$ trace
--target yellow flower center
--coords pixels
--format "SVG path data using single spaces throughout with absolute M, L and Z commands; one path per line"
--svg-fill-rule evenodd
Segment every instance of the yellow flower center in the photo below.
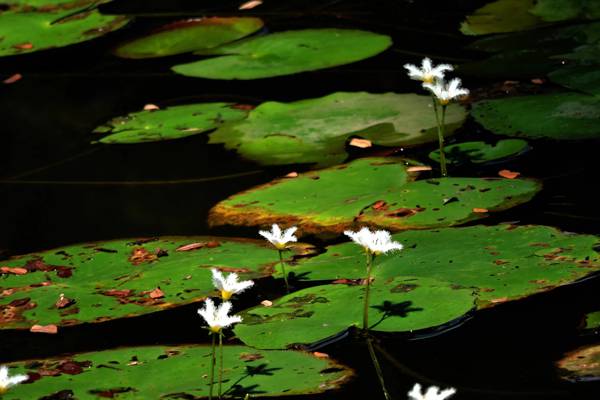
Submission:
M 439 102 L 442 105 L 448 105 L 450 101 L 449 99 L 440 99 Z
M 7 392 L 8 388 L 4 386 L 0 386 L 0 395 L 5 394 Z
M 425 83 L 427 83 L 432 84 L 434 81 L 434 77 L 430 75 L 425 75 L 427 76 L 424 76 L 422 81 Z
M 225 290 L 221 290 L 221 296 L 224 301 L 226 301 L 230 299 L 234 293 L 230 291 Z
M 276 243 L 275 246 L 278 250 L 285 250 L 286 248 L 286 243 Z
M 219 333 L 221 330 L 222 329 L 221 326 L 216 325 L 214 326 L 210 326 L 210 331 L 214 333 Z

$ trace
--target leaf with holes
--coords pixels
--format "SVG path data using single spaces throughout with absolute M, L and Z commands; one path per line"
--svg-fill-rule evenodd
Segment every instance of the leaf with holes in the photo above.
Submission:
M 466 142 L 454 144 L 445 147 L 445 154 L 448 163 L 457 165 L 462 164 L 479 164 L 503 160 L 507 158 L 514 157 L 527 151 L 529 147 L 525 140 L 515 139 L 507 139 L 499 141 L 493 145 L 481 141 L 473 142 Z M 429 158 L 439 163 L 439 150 L 435 150 L 429 154 Z
M 289 103 L 265 102 L 250 112 L 247 119 L 224 125 L 210 136 L 210 143 L 224 143 L 228 149 L 234 149 L 243 156 L 264 165 L 274 165 L 298 163 L 315 163 L 321 166 L 334 165 L 344 161 L 347 156 L 345 145 L 349 138 L 355 136 L 370 140 L 373 144 L 385 146 L 413 146 L 437 141 L 437 126 L 434 114 L 431 109 L 431 97 L 412 94 L 372 94 L 364 92 L 351 93 L 337 92 L 320 98 L 303 100 Z M 452 104 L 447 108 L 446 123 L 446 132 L 451 135 L 466 119 L 466 110 L 458 104 Z

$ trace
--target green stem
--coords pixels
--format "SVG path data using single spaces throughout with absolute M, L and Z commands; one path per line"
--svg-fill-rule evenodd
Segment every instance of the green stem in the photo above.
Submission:
M 218 385 L 218 399 L 221 399 L 222 395 L 222 387 L 223 365 L 223 334 L 221 331 L 219 334 L 219 358 L 220 358 Z
M 215 342 L 216 338 L 214 333 L 212 333 L 211 357 L 210 378 L 209 400 L 212 400 L 213 396 L 214 376 L 214 369 L 216 361 L 215 352 Z
M 364 299 L 363 322 L 363 330 L 368 331 L 368 322 L 369 300 L 370 292 L 371 272 L 373 260 L 373 256 L 371 252 L 367 251 L 367 284 Z
M 446 106 L 442 106 L 442 117 L 441 122 L 439 116 L 436 97 L 432 94 L 433 105 L 436 118 L 437 126 L 440 157 L 440 164 L 441 174 L 444 178 L 447 174 L 446 159 L 444 149 L 444 126 L 445 110 Z
M 380 384 L 386 400 L 390 400 L 391 398 L 386 388 L 382 371 L 378 360 L 373 347 L 371 338 L 367 337 L 366 339 L 370 355 L 377 374 L 379 379 Z
M 283 252 L 282 250 L 278 250 L 279 254 L 279 257 L 281 265 L 283 275 L 287 292 L 289 293 L 289 288 L 288 277 L 285 268 L 285 266 L 283 258 Z

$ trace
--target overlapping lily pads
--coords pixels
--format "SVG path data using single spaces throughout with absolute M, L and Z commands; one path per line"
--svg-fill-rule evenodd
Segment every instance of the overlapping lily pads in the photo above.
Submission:
M 0 13 L 0 56 L 16 55 L 75 44 L 95 38 L 120 28 L 128 22 L 127 17 L 102 15 L 94 8 L 89 8 L 88 2 L 81 5 L 81 11 L 67 7 L 62 7 L 57 10 L 52 9 L 45 11 L 40 10 L 31 12 L 9 11 Z
M 146 58 L 162 57 L 216 47 L 252 34 L 262 28 L 263 22 L 259 18 L 243 17 L 233 17 L 227 18 L 213 17 L 211 18 L 201 18 L 179 21 L 162 27 L 149 35 L 139 38 L 120 46 L 115 50 L 115 54 L 120 57 L 137 59 Z
M 600 98 L 572 92 L 541 95 L 514 97 L 484 101 L 473 104 L 472 114 L 475 120 L 494 133 L 503 135 L 532 138 L 548 138 L 562 140 L 594 139 L 600 137 Z
M 132 113 L 124 117 L 118 117 L 97 128 L 93 133 L 111 133 L 103 138 L 98 142 L 109 144 L 126 144 L 171 140 L 207 132 L 217 128 L 226 122 L 244 119 L 247 115 L 246 107 L 230 103 L 218 102 L 214 103 L 202 103 L 170 107 L 159 110 L 149 110 Z
M 360 225 L 371 225 L 393 230 L 420 229 L 456 225 L 486 217 L 488 213 L 503 210 L 528 201 L 541 187 L 535 180 L 519 179 L 446 178 L 415 181 L 401 159 L 383 158 L 365 158 L 343 165 L 301 174 L 294 178 L 283 178 L 232 196 L 216 205 L 210 212 L 209 222 L 214 225 L 245 225 L 252 226 L 283 222 L 300 225 L 303 231 L 323 235 L 335 233 Z
M 339 92 L 320 98 L 303 100 L 289 103 L 273 102 L 263 103 L 250 112 L 247 119 L 225 125 L 210 135 L 210 143 L 224 143 L 228 149 L 234 149 L 246 158 L 267 165 L 299 163 L 315 163 L 321 166 L 338 164 L 346 159 L 345 143 L 350 136 L 357 136 L 369 140 L 375 144 L 386 146 L 411 146 L 437 141 L 437 127 L 434 114 L 431 109 L 431 97 L 412 94 L 372 94 L 364 92 L 349 93 Z M 446 132 L 451 135 L 466 119 L 466 110 L 458 104 L 452 104 L 447 108 L 446 123 Z
M 246 344 L 260 348 L 283 348 L 296 344 L 310 344 L 337 334 L 352 326 L 361 326 L 365 285 L 332 284 L 313 287 L 293 293 L 275 301 L 271 307 L 257 307 L 244 312 L 244 322 L 236 326 L 235 333 Z M 474 308 L 474 299 L 472 290 L 458 287 L 447 283 L 428 278 L 415 278 L 408 277 L 378 281 L 371 287 L 369 316 L 370 328 L 375 331 L 394 332 L 407 332 L 440 326 L 460 317 Z
M 206 398 L 209 392 L 210 346 L 176 346 L 172 347 L 155 346 L 151 347 L 126 348 L 15 363 L 11 364 L 11 373 L 27 373 L 33 383 L 18 385 L 2 396 L 5 400 L 28 399 L 90 399 L 107 398 L 130 399 L 195 399 Z M 354 375 L 351 370 L 328 359 L 320 359 L 307 353 L 290 351 L 263 351 L 241 346 L 225 346 L 223 358 L 225 368 L 223 376 L 223 394 L 228 397 L 243 398 L 246 394 L 260 396 L 276 396 L 320 393 L 339 388 Z
M 568 354 L 557 363 L 562 378 L 569 381 L 576 382 L 581 382 L 600 381 L 600 345 L 592 345 L 590 346 L 584 347 Z
M 600 97 L 600 68 L 597 66 L 576 66 L 574 67 L 557 70 L 549 74 L 548 77 L 553 81 L 568 88 L 576 90 Z
M 394 235 L 394 239 L 404 245 L 403 251 L 377 257 L 373 271 L 375 282 L 402 276 L 414 276 L 432 278 L 449 282 L 460 287 L 468 287 L 478 290 L 479 306 L 484 307 L 546 291 L 560 285 L 572 282 L 600 269 L 600 255 L 594 250 L 600 242 L 600 238 L 590 235 L 579 235 L 561 232 L 556 229 L 544 226 L 526 226 L 498 225 L 402 232 Z M 298 265 L 291 267 L 289 272 L 304 280 L 358 279 L 364 276 L 364 251 L 353 242 L 328 247 L 326 253 L 301 261 Z
M 258 278 L 270 275 L 277 257 L 275 251 L 263 242 L 228 238 L 190 237 L 166 237 L 141 240 L 123 240 L 77 245 L 16 257 L 0 262 L 0 272 L 4 275 L 0 282 L 0 329 L 28 328 L 35 324 L 65 326 L 102 321 L 154 312 L 199 300 L 213 293 L 210 268 L 214 267 L 224 271 L 235 271 L 244 279 Z M 67 302 L 58 304 L 62 293 Z M 295 248 L 301 252 L 308 250 L 304 246 Z
M 479 164 L 502 160 L 511 157 L 513 157 L 524 152 L 529 148 L 528 144 L 525 140 L 515 139 L 501 140 L 492 145 L 482 141 L 458 143 L 446 147 L 445 151 L 447 162 L 451 164 Z M 435 161 L 440 162 L 439 150 L 429 153 L 429 158 Z
M 389 36 L 359 30 L 339 29 L 307 29 L 303 30 L 281 32 L 244 40 L 204 51 L 200 54 L 219 56 L 190 63 L 177 65 L 172 68 L 176 73 L 188 76 L 212 79 L 240 79 L 244 80 L 286 75 L 326 68 L 351 63 L 371 57 L 387 49 L 392 44 Z

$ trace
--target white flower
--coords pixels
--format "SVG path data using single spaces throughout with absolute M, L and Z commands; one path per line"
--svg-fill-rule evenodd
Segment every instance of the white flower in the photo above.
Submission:
M 458 78 L 454 78 L 448 84 L 444 81 L 436 81 L 435 84 L 429 83 L 423 83 L 423 87 L 429 89 L 438 99 L 441 104 L 444 105 L 448 104 L 450 101 L 458 97 L 468 95 L 470 90 L 460 87 L 462 81 Z
M 238 275 L 235 273 L 231 273 L 226 277 L 218 270 L 214 268 L 211 269 L 213 281 L 214 286 L 221 292 L 221 296 L 224 301 L 228 300 L 235 294 L 240 293 L 252 286 L 253 286 L 254 282 L 249 280 L 247 281 L 238 281 Z
M 16 375 L 9 378 L 9 372 L 7 366 L 0 366 L 0 395 L 4 393 L 11 387 L 21 383 L 29 378 L 27 375 Z
M 397 242 L 393 241 L 389 232 L 384 230 L 380 230 L 371 232 L 368 228 L 364 227 L 359 232 L 345 231 L 344 234 L 348 236 L 356 243 L 360 245 L 368 252 L 377 255 L 386 253 L 390 251 L 403 249 L 403 245 Z
M 234 324 L 242 321 L 241 317 L 236 315 L 230 316 L 228 314 L 231 310 L 232 304 L 226 301 L 220 304 L 218 308 L 215 308 L 214 302 L 210 299 L 205 299 L 205 308 L 198 309 L 198 313 L 202 316 L 209 326 L 211 331 L 218 334 L 222 329 Z
M 279 250 L 284 250 L 286 247 L 288 242 L 297 242 L 297 238 L 293 235 L 298 228 L 294 226 L 286 229 L 283 233 L 277 224 L 272 224 L 272 231 L 259 231 L 259 234 L 264 237 L 270 242 Z
M 404 68 L 408 70 L 409 77 L 414 80 L 419 80 L 427 83 L 431 83 L 438 79 L 443 79 L 445 71 L 452 71 L 453 67 L 448 64 L 441 64 L 435 67 L 432 66 L 431 59 L 427 58 L 422 59 L 421 69 L 412 64 L 405 64 Z
M 426 393 L 422 394 L 421 388 L 420 384 L 416 383 L 410 392 L 408 392 L 408 396 L 413 400 L 442 400 L 446 399 L 450 397 L 456 393 L 456 389 L 452 388 L 447 389 L 442 391 L 436 386 L 432 386 L 428 388 Z

